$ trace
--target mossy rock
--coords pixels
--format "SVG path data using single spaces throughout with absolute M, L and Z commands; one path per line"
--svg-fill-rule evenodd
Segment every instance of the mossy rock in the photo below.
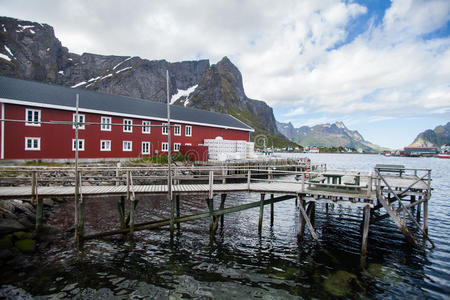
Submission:
M 335 296 L 340 297 L 350 294 L 352 290 L 352 282 L 358 280 L 355 274 L 350 273 L 346 271 L 340 270 L 335 273 L 330 275 L 324 282 L 324 287 L 327 292 Z
M 34 238 L 34 234 L 30 232 L 26 232 L 20 231 L 19 232 L 15 232 L 13 235 L 19 240 L 29 239 L 33 239 Z
M 30 253 L 34 252 L 36 243 L 36 241 L 31 239 L 22 239 L 24 240 L 19 240 L 15 242 L 15 247 L 24 253 Z
M 0 250 L 3 249 L 9 249 L 13 247 L 12 237 L 10 234 L 5 236 L 1 239 L 0 240 Z

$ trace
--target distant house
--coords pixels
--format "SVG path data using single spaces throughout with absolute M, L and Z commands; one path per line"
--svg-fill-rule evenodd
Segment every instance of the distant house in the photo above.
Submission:
M 76 89 L 0 76 L 0 104 L 1 108 L 0 149 L 0 159 L 72 159 L 77 148 L 80 158 L 97 159 L 131 158 L 168 152 L 167 105 L 164 103 L 90 91 L 85 89 Z M 181 148 L 189 150 L 189 146 L 196 147 L 203 144 L 205 139 L 213 139 L 220 136 L 228 140 L 249 141 L 249 136 L 253 129 L 230 115 L 176 106 L 171 106 L 171 151 L 178 152 Z M 79 94 L 79 139 L 77 144 L 75 138 L 76 104 L 76 94 Z
M 310 147 L 309 152 L 310 153 L 320 153 L 320 149 L 317 147 Z

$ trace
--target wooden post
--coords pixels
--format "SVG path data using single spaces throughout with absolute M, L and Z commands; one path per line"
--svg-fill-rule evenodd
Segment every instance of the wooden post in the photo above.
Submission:
M 222 166 L 222 184 L 225 184 L 226 182 L 226 170 L 224 166 Z
M 219 216 L 217 216 L 215 217 L 213 227 L 213 234 L 214 236 L 216 232 L 218 227 L 219 220 L 221 221 L 221 225 L 223 229 L 223 220 L 224 216 L 223 214 Z M 219 208 L 220 211 L 224 209 L 224 205 L 227 195 L 228 194 L 221 194 L 221 202 Z
M 272 228 L 274 221 L 274 205 L 273 201 L 270 205 L 271 209 L 270 221 L 270 225 Z M 271 194 L 271 200 L 275 199 L 274 198 L 274 194 Z
M 42 225 L 43 207 L 43 199 L 37 195 L 36 194 L 36 198 L 35 198 L 37 203 L 36 206 L 36 219 L 35 230 L 37 234 L 40 230 Z
M 209 172 L 209 199 L 213 199 L 213 195 L 214 191 L 213 192 L 214 176 L 214 172 L 215 171 L 211 170 Z
M 74 236 L 76 248 L 78 249 L 80 248 L 79 225 L 79 188 L 78 165 L 78 158 L 79 152 L 78 154 L 79 146 L 78 134 L 79 128 L 79 94 L 76 94 L 76 109 L 74 127 L 75 125 L 75 190 L 74 194 L 75 206 L 74 220 L 75 226 L 75 236 Z
M 305 180 L 306 172 L 303 172 L 302 176 L 301 177 L 301 192 L 304 193 L 305 189 Z
M 303 213 L 299 212 L 299 226 L 297 236 L 298 241 L 300 242 L 302 241 L 305 227 L 305 219 L 302 214 Z M 298 195 L 300 206 L 303 206 L 305 201 L 303 200 L 303 196 Z
M 428 170 L 427 174 L 428 176 L 427 181 L 428 184 L 426 198 L 424 202 L 423 203 L 423 230 L 426 236 L 428 232 L 428 202 L 431 197 L 431 170 Z
M 314 224 L 315 218 L 315 205 L 316 205 L 315 201 L 309 201 L 306 210 L 307 214 L 310 219 L 311 223 Z
M 119 221 L 121 230 L 126 228 L 125 217 L 125 197 L 121 195 L 117 203 L 118 209 Z
M 121 162 L 117 163 L 116 172 L 116 180 L 115 185 L 118 186 L 120 185 L 120 176 L 119 178 L 120 173 L 119 169 L 120 167 L 120 163 Z
M 366 256 L 367 252 L 367 246 L 368 236 L 370 221 L 370 207 L 371 206 L 367 205 L 363 208 L 363 234 L 362 239 L 361 254 L 364 258 Z
M 251 175 L 251 171 L 249 168 L 247 176 L 247 180 L 248 190 L 250 190 Z
M 79 195 L 78 193 L 79 201 L 79 214 L 80 212 L 79 221 L 79 240 L 81 244 L 84 234 L 85 213 L 85 205 L 84 198 L 83 198 L 81 186 L 82 186 L 82 179 L 81 172 L 80 170 L 78 175 L 79 181 Z
M 134 230 L 134 219 L 135 207 L 135 203 L 134 199 L 131 199 L 130 206 L 130 217 L 129 230 L 129 234 L 131 240 L 133 238 Z
M 38 233 L 40 229 L 42 224 L 43 206 L 43 200 L 39 197 L 38 192 L 38 181 L 37 179 L 38 175 L 36 171 L 32 171 L 32 201 L 36 206 L 36 218 L 35 229 Z
M 179 218 L 180 216 L 180 195 L 176 195 L 175 197 L 176 203 L 176 217 Z M 179 228 L 180 230 L 180 224 L 179 222 L 176 225 L 178 230 Z
M 425 201 L 423 203 L 423 230 L 426 234 L 428 230 L 428 202 L 429 198 L 427 194 L 426 198 L 427 197 Z
M 417 221 L 420 222 L 421 210 L 422 205 L 420 203 L 418 204 L 416 210 L 417 208 L 416 217 Z M 422 199 L 420 195 L 418 199 L 419 201 L 420 202 Z
M 370 172 L 368 179 L 368 186 L 367 191 L 367 195 L 369 198 L 372 190 L 372 172 Z
M 261 194 L 260 209 L 259 217 L 258 228 L 258 234 L 261 235 L 262 231 L 263 218 L 264 212 L 264 202 L 265 194 Z
M 213 199 L 211 198 L 209 198 L 205 201 L 207 201 L 208 211 L 209 209 L 210 228 L 210 237 L 214 236 L 213 235 L 214 217 L 213 213 L 214 211 L 214 206 Z
M 134 223 L 135 203 L 133 195 L 132 197 L 131 188 L 131 171 L 129 170 L 127 170 L 127 201 L 131 202 L 130 203 L 129 222 L 129 236 L 132 240 L 133 237 L 134 231 Z

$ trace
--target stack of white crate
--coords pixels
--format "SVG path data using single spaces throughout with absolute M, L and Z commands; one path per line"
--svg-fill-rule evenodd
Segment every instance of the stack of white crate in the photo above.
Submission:
M 223 140 L 220 136 L 215 139 L 204 139 L 204 145 L 208 147 L 209 155 L 209 159 L 214 160 L 218 160 L 223 161 L 229 159 L 245 159 L 254 154 L 254 144 L 245 141 L 227 140 Z

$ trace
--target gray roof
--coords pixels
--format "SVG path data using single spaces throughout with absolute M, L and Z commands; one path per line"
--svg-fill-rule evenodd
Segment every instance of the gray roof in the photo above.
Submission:
M 71 88 L 55 85 L 13 78 L 0 76 L 0 98 L 24 101 L 47 105 L 56 105 L 74 108 L 75 104 L 76 94 L 79 94 L 79 106 L 80 110 L 86 109 L 109 112 L 117 114 L 125 114 L 151 118 L 167 119 L 167 104 L 160 102 L 139 99 L 91 91 L 79 88 Z M 175 120 L 193 123 L 209 124 L 213 126 L 234 128 L 253 132 L 252 128 L 230 115 L 189 108 L 176 105 L 171 105 L 171 120 Z

